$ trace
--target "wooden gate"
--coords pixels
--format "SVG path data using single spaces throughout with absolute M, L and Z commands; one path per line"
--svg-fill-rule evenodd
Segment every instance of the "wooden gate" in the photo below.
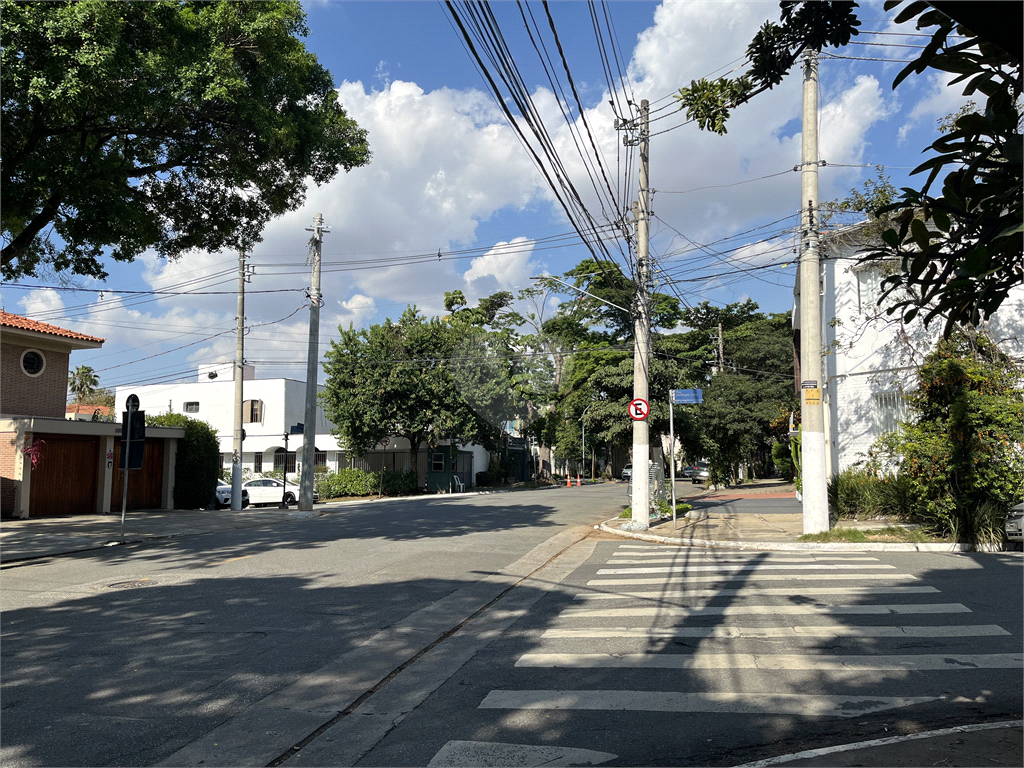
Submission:
M 146 439 L 145 454 L 141 470 L 130 470 L 128 481 L 128 497 L 127 510 L 145 509 L 159 509 L 162 505 L 163 472 L 164 464 L 164 440 L 158 438 Z M 120 463 L 121 441 L 117 437 L 114 449 L 114 473 L 110 511 L 120 512 L 124 485 L 124 472 L 118 468 Z
M 99 484 L 100 438 L 95 436 L 79 436 L 52 434 L 33 434 L 33 441 L 44 441 L 40 451 L 41 457 L 32 472 L 30 488 L 29 517 L 37 517 L 72 514 L 95 514 L 97 494 Z

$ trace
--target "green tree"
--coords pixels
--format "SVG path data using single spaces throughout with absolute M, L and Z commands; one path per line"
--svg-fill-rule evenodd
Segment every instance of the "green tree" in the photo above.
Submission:
M 194 249 L 251 248 L 270 219 L 302 205 L 308 179 L 319 185 L 370 160 L 366 135 L 338 103 L 332 78 L 299 39 L 307 34 L 304 12 L 297 1 L 277 2 L 16 2 L 5 0 L 0 7 L 3 45 L 0 60 L 2 91 L 2 269 L 5 280 L 32 274 L 42 262 L 59 272 L 106 277 L 100 258 L 106 249 L 115 261 L 130 261 L 148 247 L 169 258 Z
M 901 426 L 901 431 L 882 436 L 872 451 L 876 466 L 897 468 L 899 474 L 910 478 L 933 526 L 971 544 L 992 537 L 993 524 L 1001 526 L 1006 507 L 1022 500 L 1021 478 L 1024 474 L 1024 429 L 1022 425 L 1021 370 L 986 337 L 959 331 L 940 341 L 919 369 L 920 386 L 907 395 L 913 418 Z M 995 509 L 994 519 L 986 519 L 985 510 Z M 1001 538 L 1001 529 L 994 532 Z
M 174 506 L 183 509 L 203 509 L 214 501 L 221 467 L 220 447 L 216 431 L 207 422 L 194 419 L 179 413 L 167 413 L 158 415 L 146 415 L 147 425 L 180 428 L 185 430 L 184 438 L 179 442 L 175 466 Z
M 95 374 L 94 369 L 88 366 L 83 365 L 77 367 L 68 377 L 68 389 L 74 396 L 74 403 L 81 403 L 85 402 L 85 398 L 93 394 L 98 386 L 98 379 Z
M 397 435 L 407 439 L 415 456 L 422 444 L 452 438 L 464 442 L 476 441 L 491 448 L 499 430 L 480 412 L 472 408 L 460 390 L 453 366 L 465 328 L 437 318 L 425 318 L 413 307 L 408 307 L 397 323 L 390 321 L 361 330 L 339 328 L 340 339 L 332 343 L 323 365 L 328 377 L 324 391 L 320 395 L 327 418 L 337 425 L 336 434 L 357 454 L 366 453 L 385 436 Z
M 945 320 L 944 334 L 948 336 L 956 325 L 976 325 L 1001 306 L 1011 288 L 1024 282 L 1024 227 L 1021 176 L 1024 160 L 1019 107 L 1022 91 L 1019 4 L 1005 4 L 1007 23 L 991 28 L 969 29 L 954 18 L 970 11 L 961 2 L 910 2 L 895 17 L 896 24 L 916 19 L 917 28 L 935 30 L 919 56 L 894 78 L 893 89 L 911 74 L 931 69 L 957 74 L 951 84 L 964 83 L 964 95 L 982 94 L 987 98 L 983 110 L 968 112 L 955 118 L 952 129 L 927 147 L 934 155 L 912 171 L 912 175 L 929 172 L 922 189 L 903 188 L 901 199 L 881 208 L 880 214 L 902 212 L 897 225 L 882 232 L 882 245 L 864 256 L 865 260 L 898 260 L 901 270 L 885 279 L 885 293 L 897 299 L 887 311 L 900 313 L 906 322 L 921 314 L 926 324 L 940 317 Z M 678 93 L 681 108 L 704 129 L 723 134 L 731 110 L 782 81 L 802 51 L 845 46 L 858 31 L 857 3 L 782 0 L 781 24 L 766 22 L 747 48 L 751 68 L 737 79 L 696 80 Z M 941 171 L 946 171 L 940 194 L 932 195 L 932 187 Z M 899 6 L 904 0 L 885 0 L 886 11 Z

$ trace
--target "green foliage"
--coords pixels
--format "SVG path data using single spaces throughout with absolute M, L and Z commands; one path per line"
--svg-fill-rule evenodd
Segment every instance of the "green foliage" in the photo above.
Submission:
M 204 509 L 214 500 L 221 467 L 220 449 L 216 431 L 207 423 L 178 413 L 168 413 L 152 416 L 147 415 L 146 421 L 148 425 L 181 428 L 185 430 L 184 438 L 179 441 L 176 458 L 174 506 L 184 509 Z
M 407 438 L 415 455 L 422 443 L 453 437 L 462 442 L 475 441 L 489 448 L 494 446 L 500 423 L 514 417 L 516 406 L 498 339 L 478 327 L 462 321 L 423 317 L 413 306 L 407 309 L 396 324 L 390 320 L 361 330 L 339 328 L 340 338 L 332 343 L 323 366 L 328 375 L 325 389 L 319 396 L 328 419 L 338 426 L 335 433 L 357 454 L 366 453 L 384 437 L 398 435 Z
M 772 458 L 779 477 L 787 481 L 792 481 L 794 476 L 794 467 L 791 454 L 791 449 L 788 442 L 776 442 L 772 444 Z
M 320 499 L 324 500 L 349 496 L 374 496 L 380 493 L 384 495 L 409 495 L 417 490 L 415 471 L 394 471 L 384 468 L 383 474 L 354 468 L 345 468 L 334 472 L 327 472 L 315 476 L 316 486 Z
M 302 205 L 308 180 L 322 185 L 344 170 L 368 163 L 366 135 L 339 105 L 333 79 L 301 41 L 308 31 L 300 2 L 3 2 L 0 11 L 3 44 L 0 62 L 2 89 L 2 265 L 4 280 L 33 274 L 41 263 L 59 271 L 104 278 L 103 256 L 127 262 L 151 247 L 161 256 L 174 257 L 194 249 L 209 251 L 252 247 L 269 220 Z
M 871 470 L 859 467 L 851 467 L 833 476 L 828 482 L 828 499 L 830 510 L 835 517 L 847 517 L 894 516 L 908 521 L 920 519 L 921 506 L 915 483 L 905 475 L 881 475 Z
M 991 539 L 994 519 L 1022 498 L 1021 478 L 1024 473 L 1024 461 L 1021 393 L 1017 388 L 1021 371 L 986 338 L 956 331 L 949 339 L 942 339 L 920 368 L 920 387 L 906 397 L 915 417 L 898 432 L 882 436 L 872 449 L 873 466 L 893 466 L 914 485 L 914 494 L 921 499 L 923 520 L 935 531 L 955 535 L 959 541 L 978 544 Z
M 934 154 L 910 174 L 929 173 L 921 189 L 903 188 L 901 198 L 874 211 L 881 218 L 899 211 L 898 225 L 882 232 L 882 245 L 864 256 L 864 260 L 898 260 L 901 271 L 886 278 L 883 298 L 893 297 L 887 312 L 899 312 L 906 323 L 921 314 L 926 324 L 940 318 L 945 320 L 944 335 L 949 336 L 957 325 L 976 326 L 1004 302 L 1010 289 L 1024 282 L 1024 198 L 1020 179 L 1024 162 L 1024 140 L 1020 131 L 1021 63 L 1019 51 L 1013 56 L 925 2 L 911 2 L 895 17 L 898 23 L 917 18 L 917 29 L 935 28 L 919 56 L 898 74 L 891 85 L 895 89 L 908 75 L 931 69 L 956 74 L 949 86 L 964 83 L 963 95 L 985 95 L 984 109 L 957 115 L 951 128 L 926 149 Z M 680 108 L 703 129 L 722 134 L 732 109 L 782 81 L 802 51 L 845 46 L 860 26 L 853 2 L 782 2 L 781 25 L 766 21 L 747 49 L 751 68 L 739 78 L 695 81 L 678 93 Z M 934 197 L 929 191 L 941 172 L 945 171 L 941 193 Z M 967 12 L 950 2 L 943 9 L 955 15 Z M 903 0 L 885 0 L 886 11 L 900 5 Z M 870 192 L 891 194 L 884 185 Z M 936 231 L 929 231 L 924 222 L 931 221 Z
M 92 367 L 82 365 L 77 367 L 73 372 L 68 375 L 68 390 L 75 395 L 74 403 L 80 403 L 84 402 L 84 398 L 93 394 L 98 386 L 98 380 Z

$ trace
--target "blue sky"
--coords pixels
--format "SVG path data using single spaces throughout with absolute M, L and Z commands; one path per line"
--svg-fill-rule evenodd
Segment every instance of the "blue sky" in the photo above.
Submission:
M 269 224 L 250 261 L 256 266 L 245 313 L 251 328 L 245 351 L 259 378 L 303 377 L 308 312 L 302 308 L 309 273 L 304 266 L 308 228 L 317 212 L 325 216 L 322 349 L 341 325 L 365 325 L 398 316 L 409 302 L 431 314 L 443 312 L 443 292 L 460 288 L 472 299 L 498 291 L 526 288 L 531 274 L 564 272 L 589 254 L 579 242 L 542 240 L 573 231 L 533 163 L 495 105 L 442 3 L 424 2 L 308 2 L 309 47 L 333 74 L 345 109 L 369 132 L 373 162 L 311 190 L 304 207 Z M 725 74 L 742 63 L 744 48 L 764 20 L 778 20 L 778 3 L 693 0 L 682 2 L 612 2 L 608 5 L 630 96 L 652 102 L 651 181 L 653 189 L 652 250 L 663 281 L 670 277 L 684 301 L 724 304 L 751 297 L 767 312 L 786 311 L 792 304 L 793 266 L 781 266 L 793 244 L 784 230 L 797 222 L 801 178 L 789 170 L 800 161 L 800 83 L 797 75 L 734 112 L 726 137 L 701 132 L 674 108 L 671 93 L 698 77 Z M 6 310 L 108 339 L 102 350 L 75 352 L 71 365 L 92 365 L 104 387 L 194 379 L 196 365 L 231 360 L 234 350 L 234 295 L 134 296 L 123 291 L 169 290 L 234 291 L 236 254 L 192 254 L 170 264 L 147 253 L 131 265 L 110 263 L 107 283 L 78 279 L 78 286 L 105 290 L 104 294 L 3 288 Z M 903 64 L 863 59 L 907 60 L 927 40 L 907 25 L 896 27 L 880 2 L 861 4 L 862 30 L 884 34 L 863 35 L 839 55 L 820 64 L 820 157 L 830 165 L 820 172 L 820 200 L 841 197 L 875 173 L 872 165 L 884 164 L 897 187 L 917 182 L 906 177 L 937 133 L 936 121 L 966 101 L 936 73 L 910 77 L 894 93 L 890 85 Z M 552 14 L 607 172 L 636 199 L 636 177 L 622 175 L 621 134 L 614 131 L 607 87 L 586 3 L 554 2 Z M 582 190 L 590 184 L 513 2 L 492 5 L 512 54 L 574 183 Z M 448 257 L 403 265 L 380 260 L 438 252 Z M 717 243 L 714 255 L 692 245 Z M 596 197 L 586 197 L 589 210 L 600 212 Z

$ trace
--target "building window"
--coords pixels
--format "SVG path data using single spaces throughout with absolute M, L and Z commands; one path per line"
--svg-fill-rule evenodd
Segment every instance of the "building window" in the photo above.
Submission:
M 243 423 L 262 423 L 264 410 L 262 400 L 248 400 L 243 403 L 242 418 Z
M 326 467 L 327 463 L 327 453 L 315 449 L 314 460 L 314 467 Z
M 31 377 L 36 377 L 40 375 L 45 368 L 45 358 L 39 350 L 31 349 L 23 351 L 21 358 L 21 366 L 24 373 Z
M 262 473 L 262 463 L 263 457 L 262 453 L 258 452 L 254 454 L 253 469 L 255 473 Z
M 443 472 L 445 469 L 444 454 L 440 452 L 432 453 L 431 471 L 436 472 Z
M 906 420 L 906 402 L 901 392 L 885 392 L 883 393 L 876 393 L 872 395 L 875 417 L 875 425 L 878 433 L 881 434 L 900 431 L 899 423 Z
M 183 403 L 183 409 L 185 413 L 199 413 L 199 401 L 189 401 Z
M 874 314 L 879 311 L 878 302 L 880 295 L 882 276 L 880 270 L 876 268 L 861 269 L 857 274 L 858 280 L 858 300 L 860 312 L 864 314 Z
M 294 474 L 296 470 L 296 456 L 295 452 L 285 452 L 284 448 L 279 448 L 275 450 L 274 461 L 274 471 L 279 471 L 283 469 L 289 474 Z

